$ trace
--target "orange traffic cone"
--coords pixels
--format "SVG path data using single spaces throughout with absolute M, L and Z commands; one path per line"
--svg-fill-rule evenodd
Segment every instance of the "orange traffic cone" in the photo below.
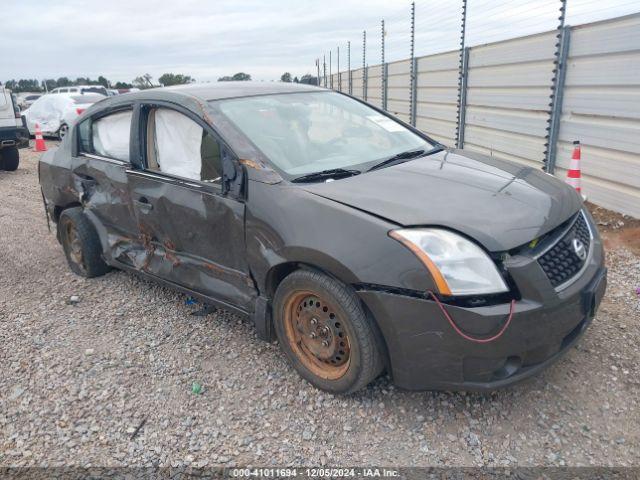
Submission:
M 580 168 L 581 150 L 579 141 L 574 141 L 574 150 L 572 156 L 571 162 L 567 174 L 566 183 L 570 185 L 581 195 L 581 172 Z
M 44 141 L 43 137 L 42 132 L 38 123 L 36 123 L 35 126 L 35 151 L 40 152 L 48 151 Z

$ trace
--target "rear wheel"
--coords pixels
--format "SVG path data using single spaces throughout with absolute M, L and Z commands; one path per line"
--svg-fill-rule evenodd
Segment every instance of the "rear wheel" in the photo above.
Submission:
M 19 162 L 19 150 L 15 147 L 11 147 L 0 150 L 0 170 L 14 171 L 18 168 Z
M 289 361 L 301 376 L 318 388 L 333 393 L 345 394 L 354 392 L 364 387 L 379 375 L 383 368 L 381 349 L 370 324 L 355 293 L 346 286 L 331 278 L 318 272 L 299 270 L 286 277 L 278 287 L 274 301 L 274 323 L 279 342 Z
M 108 272 L 110 268 L 104 261 L 102 257 L 102 249 L 97 232 L 79 207 L 75 207 L 63 211 L 58 222 L 58 232 L 69 266 L 73 272 L 84 277 L 90 278 L 102 275 Z

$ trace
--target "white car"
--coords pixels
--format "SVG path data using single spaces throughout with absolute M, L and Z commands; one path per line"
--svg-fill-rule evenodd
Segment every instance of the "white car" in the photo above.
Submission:
M 70 96 L 88 93 L 93 94 L 100 94 L 105 96 L 105 97 L 109 96 L 109 92 L 104 86 L 100 85 L 76 85 L 78 86 L 59 87 L 51 90 L 50 94 L 65 94 Z
M 36 128 L 34 128 L 38 122 L 44 136 L 56 137 L 62 139 L 67 134 L 69 127 L 73 125 L 78 116 L 93 104 L 106 98 L 99 94 L 87 94 L 69 96 L 65 95 L 45 95 L 33 103 L 31 107 L 24 111 L 22 115 L 25 119 L 26 124 L 30 134 L 35 136 Z

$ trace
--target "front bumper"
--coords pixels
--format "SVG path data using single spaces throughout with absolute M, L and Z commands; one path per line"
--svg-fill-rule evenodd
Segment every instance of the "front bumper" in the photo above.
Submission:
M 594 254 L 587 268 L 573 285 L 558 293 L 552 288 L 535 260 L 517 259 L 510 272 L 518 285 L 527 285 L 527 289 L 521 289 L 522 299 L 516 302 L 512 322 L 501 338 L 489 343 L 479 344 L 465 340 L 452 329 L 434 302 L 426 298 L 401 295 L 383 290 L 364 290 L 357 292 L 373 315 L 385 339 L 390 361 L 390 370 L 395 384 L 402 388 L 413 390 L 437 389 L 487 391 L 506 386 L 522 380 L 546 368 L 569 350 L 586 330 L 594 316 L 606 289 L 606 273 L 600 241 L 596 238 Z M 488 336 L 498 331 L 509 314 L 509 303 L 490 306 L 467 308 L 450 305 L 445 307 L 461 329 L 476 337 Z
M 4 148 L 16 146 L 18 148 L 26 148 L 29 144 L 29 133 L 26 127 L 0 127 L 0 147 Z

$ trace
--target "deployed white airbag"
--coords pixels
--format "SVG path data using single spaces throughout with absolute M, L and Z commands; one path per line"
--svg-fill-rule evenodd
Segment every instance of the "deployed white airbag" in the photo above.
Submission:
M 125 161 L 129 161 L 129 154 L 130 132 L 132 115 L 132 111 L 127 111 L 109 115 L 98 120 L 93 125 L 93 144 L 95 152 L 100 155 Z
M 203 130 L 198 124 L 179 112 L 168 109 L 158 109 L 155 113 L 156 160 L 162 172 L 196 180 L 201 180 L 201 149 Z

